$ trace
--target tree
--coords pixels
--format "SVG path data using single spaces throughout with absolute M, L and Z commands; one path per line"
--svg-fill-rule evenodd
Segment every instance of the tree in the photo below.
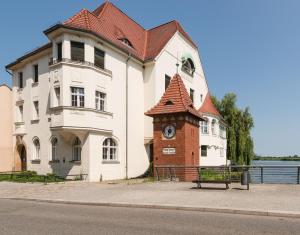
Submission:
M 233 164 L 245 164 L 249 165 L 254 157 L 254 144 L 251 135 L 251 130 L 254 126 L 254 122 L 252 116 L 251 116 L 249 107 L 244 109 L 240 109 L 236 106 L 237 96 L 233 93 L 227 93 L 220 102 L 216 97 L 212 97 L 213 102 L 227 124 L 227 155 L 228 159 L 232 161 Z

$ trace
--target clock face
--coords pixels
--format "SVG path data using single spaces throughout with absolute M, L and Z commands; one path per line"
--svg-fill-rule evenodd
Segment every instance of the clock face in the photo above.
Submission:
M 164 127 L 163 132 L 164 137 L 168 138 L 169 139 L 174 137 L 175 136 L 175 132 L 176 132 L 175 126 L 171 125 L 168 125 Z

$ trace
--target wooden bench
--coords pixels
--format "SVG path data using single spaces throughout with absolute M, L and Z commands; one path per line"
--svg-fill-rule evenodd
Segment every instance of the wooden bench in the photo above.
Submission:
M 224 184 L 226 185 L 226 189 L 229 189 L 229 184 L 231 184 L 231 180 L 204 180 L 198 179 L 200 180 L 196 180 L 192 181 L 192 182 L 197 184 L 197 188 L 202 188 L 201 185 L 201 183 L 205 183 L 220 184 Z

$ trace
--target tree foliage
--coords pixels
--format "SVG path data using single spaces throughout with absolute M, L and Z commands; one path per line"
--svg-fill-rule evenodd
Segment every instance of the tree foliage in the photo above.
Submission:
M 244 109 L 239 109 L 236 104 L 237 98 L 234 93 L 227 93 L 220 102 L 216 97 L 212 97 L 213 102 L 220 113 L 223 117 L 228 126 L 227 127 L 227 158 L 234 164 L 245 165 L 243 164 L 249 165 L 254 157 L 254 144 L 251 135 L 251 130 L 254 126 L 254 122 L 250 112 L 249 107 Z

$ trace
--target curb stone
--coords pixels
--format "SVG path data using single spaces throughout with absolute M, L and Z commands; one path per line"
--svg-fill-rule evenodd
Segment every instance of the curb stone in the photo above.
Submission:
M 279 217 L 296 218 L 300 218 L 300 213 L 288 211 L 268 211 L 254 210 L 238 209 L 224 208 L 204 207 L 182 206 L 170 205 L 166 205 L 144 204 L 122 203 L 98 202 L 71 201 L 62 200 L 56 199 L 55 200 L 49 199 L 44 199 L 22 198 L 2 198 L 0 199 L 13 200 L 26 201 L 46 203 L 61 204 L 77 205 L 96 206 L 120 207 L 127 208 L 136 208 L 159 209 L 171 210 L 194 211 L 202 212 L 223 213 L 232 214 L 251 215 L 266 216 Z

